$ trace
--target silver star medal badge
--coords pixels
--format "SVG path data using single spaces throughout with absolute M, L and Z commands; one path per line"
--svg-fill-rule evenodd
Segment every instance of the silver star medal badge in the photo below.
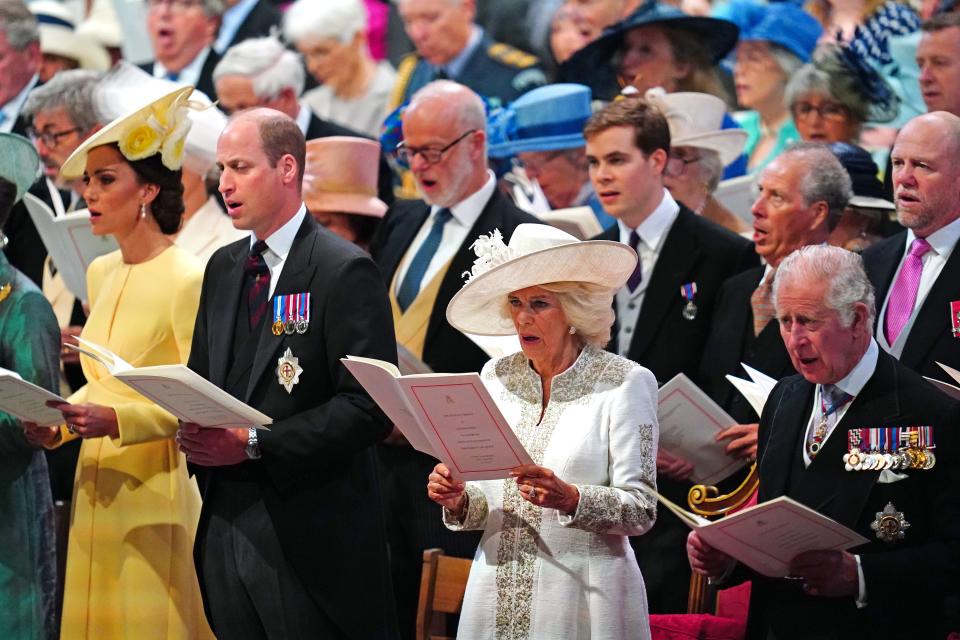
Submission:
M 278 377 L 278 381 L 286 390 L 290 394 L 293 388 L 299 382 L 299 378 L 303 370 L 299 365 L 299 359 L 293 355 L 291 349 L 288 347 L 282 357 L 278 358 L 278 365 L 276 371 Z
M 904 539 L 906 531 L 911 525 L 905 518 L 904 514 L 896 509 L 889 501 L 885 508 L 880 512 L 876 512 L 876 518 L 869 526 L 876 534 L 877 539 L 881 540 L 889 544 Z

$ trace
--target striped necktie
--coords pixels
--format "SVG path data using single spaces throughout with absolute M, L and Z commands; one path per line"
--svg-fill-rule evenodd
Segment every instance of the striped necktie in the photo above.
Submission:
M 413 302 L 419 293 L 422 281 L 430 264 L 440 245 L 442 238 L 444 226 L 452 217 L 451 211 L 445 207 L 437 211 L 433 218 L 433 224 L 428 234 L 411 261 L 397 294 L 397 301 L 400 308 L 403 313 Z

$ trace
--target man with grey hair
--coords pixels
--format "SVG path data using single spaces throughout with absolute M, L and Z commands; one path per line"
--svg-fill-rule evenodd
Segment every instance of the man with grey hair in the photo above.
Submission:
M 307 140 L 331 136 L 368 137 L 356 131 L 318 117 L 300 97 L 305 85 L 305 72 L 299 55 L 285 47 L 275 36 L 245 40 L 229 49 L 213 70 L 213 79 L 220 108 L 227 114 L 254 107 L 263 107 L 277 110 L 294 119 Z M 393 175 L 385 158 L 381 156 L 378 178 L 378 197 L 389 204 L 393 201 Z
M 923 375 L 938 378 L 944 374 L 936 362 L 954 365 L 960 362 L 960 306 L 957 284 L 960 280 L 960 253 L 955 250 L 960 234 L 960 137 L 960 117 L 944 111 L 936 111 L 913 119 L 899 132 L 890 156 L 898 221 L 907 229 L 870 247 L 864 254 L 867 271 L 877 291 L 877 339 L 881 347 L 896 357 L 905 365 Z
M 404 140 L 397 153 L 408 162 L 424 200 L 395 202 L 389 209 L 371 249 L 387 284 L 399 344 L 436 371 L 453 372 L 479 371 L 489 358 L 483 351 L 446 321 L 445 309 L 462 284 L 462 273 L 469 270 L 476 257 L 470 247 L 479 236 L 499 229 L 507 243 L 517 225 L 537 220 L 517 208 L 496 187 L 495 176 L 487 168 L 485 107 L 478 95 L 463 85 L 448 80 L 432 82 L 415 94 L 404 114 L 402 126 Z M 437 461 L 412 448 L 401 437 L 379 447 L 394 584 L 402 635 L 412 638 L 423 549 L 441 546 L 447 554 L 467 558 L 474 556 L 480 532 L 466 534 L 447 531 L 422 486 Z
M 752 579 L 747 636 L 756 638 L 913 637 L 945 637 L 943 596 L 960 565 L 960 509 L 955 426 L 960 418 L 960 405 L 879 348 L 872 336 L 874 296 L 859 256 L 835 246 L 807 246 L 782 261 L 773 289 L 781 336 L 798 374 L 780 381 L 768 397 L 761 419 L 758 455 L 759 503 L 786 496 L 857 532 L 869 541 L 851 551 L 807 550 L 790 560 L 789 579 L 765 577 L 736 565 L 734 559 L 706 544 L 695 532 L 688 536 L 687 550 L 692 570 L 715 579 L 727 575 L 729 584 Z
M 477 0 L 397 0 L 398 9 L 406 31 L 417 50 L 401 60 L 398 69 L 398 80 L 391 100 L 390 109 L 402 104 L 427 83 L 439 79 L 452 79 L 469 87 L 482 96 L 499 100 L 503 105 L 511 102 L 525 92 L 547 83 L 537 57 L 502 43 L 493 41 L 475 21 Z
M 758 181 L 759 194 L 753 206 L 755 252 L 767 263 L 733 276 L 724 282 L 718 295 L 717 308 L 700 365 L 700 379 L 703 389 L 739 423 L 720 433 L 717 438 L 728 441 L 727 450 L 733 457 L 755 459 L 757 443 L 757 415 L 750 405 L 724 377 L 728 374 L 738 376 L 743 374 L 740 364 L 744 363 L 777 379 L 796 373 L 780 338 L 771 298 L 772 287 L 780 262 L 799 247 L 826 243 L 852 194 L 850 176 L 827 146 L 800 142 L 782 153 L 761 172 Z
M 154 77 L 191 85 L 208 96 L 214 95 L 212 76 L 213 70 L 219 60 L 219 55 L 212 48 L 224 9 L 223 0 L 148 0 L 147 27 L 155 57 L 154 61 L 140 66 Z
M 20 111 L 29 93 L 39 82 L 38 74 L 41 58 L 38 27 L 36 18 L 20 0 L 0 0 L 0 80 L 0 132 L 25 135 L 27 124 Z

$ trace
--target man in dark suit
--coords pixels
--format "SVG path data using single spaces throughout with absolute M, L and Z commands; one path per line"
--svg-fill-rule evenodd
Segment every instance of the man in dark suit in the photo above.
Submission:
M 960 328 L 960 303 L 953 309 L 954 302 L 960 301 L 960 254 L 955 250 L 960 234 L 960 165 L 956 162 L 960 149 L 960 117 L 940 111 L 919 116 L 908 123 L 898 134 L 892 153 L 892 167 L 898 220 L 906 230 L 876 244 L 863 254 L 867 272 L 877 292 L 877 323 L 875 332 L 879 345 L 906 366 L 925 376 L 943 378 L 944 374 L 936 362 L 956 367 L 960 366 Z
M 518 209 L 496 189 L 495 177 L 487 168 L 484 106 L 478 96 L 469 89 L 452 81 L 437 81 L 417 93 L 404 114 L 401 156 L 407 160 L 425 201 L 398 201 L 390 207 L 371 249 L 389 289 L 399 344 L 438 372 L 479 371 L 489 356 L 446 322 L 445 312 L 448 302 L 463 284 L 463 272 L 469 271 L 476 257 L 470 247 L 479 236 L 499 229 L 507 242 L 517 224 L 537 221 Z M 442 524 L 439 508 L 426 497 L 425 482 L 437 461 L 396 440 L 379 448 L 387 506 L 395 589 L 402 634 L 412 637 L 423 549 L 439 546 L 452 556 L 473 557 L 480 533 L 450 533 Z
M 213 72 L 213 79 L 220 108 L 227 114 L 251 107 L 264 107 L 278 110 L 295 120 L 307 140 L 331 136 L 368 137 L 358 132 L 320 118 L 300 99 L 305 83 L 306 73 L 298 55 L 287 49 L 273 36 L 246 40 L 228 50 Z M 393 174 L 384 156 L 381 154 L 378 178 L 378 198 L 389 204 L 394 201 Z
M 960 566 L 960 514 L 956 424 L 960 418 L 960 406 L 879 348 L 872 337 L 874 294 L 858 256 L 837 247 L 807 246 L 781 262 L 773 289 L 780 331 L 798 375 L 781 380 L 771 393 L 760 421 L 759 460 L 759 502 L 785 495 L 860 533 L 870 542 L 851 551 L 815 550 L 801 553 L 791 561 L 790 573 L 796 580 L 771 579 L 741 569 L 731 579 L 753 579 L 748 627 L 749 638 L 944 637 L 944 592 Z M 916 455 L 904 468 L 877 470 L 845 470 L 857 459 L 844 455 L 856 449 L 868 453 L 869 427 L 886 433 L 894 443 L 917 427 L 929 429 L 935 449 L 917 442 Z M 732 570 L 733 559 L 706 544 L 693 532 L 688 539 L 690 562 L 695 571 L 716 578 Z M 878 452 L 897 455 L 898 445 L 876 438 Z
M 220 136 L 217 161 L 224 168 L 219 187 L 235 227 L 252 230 L 252 236 L 220 249 L 208 261 L 189 363 L 195 372 L 274 419 L 268 432 L 245 428 L 207 429 L 184 423 L 177 438 L 196 474 L 204 501 L 194 550 L 207 616 L 216 635 L 227 638 L 394 638 L 396 631 L 386 545 L 373 445 L 389 433 L 391 425 L 341 363 L 340 358 L 353 354 L 395 362 L 396 350 L 385 290 L 375 265 L 362 251 L 319 226 L 300 200 L 306 144 L 295 122 L 274 110 L 256 109 L 237 115 Z M 290 295 L 304 304 L 295 317 L 283 311 L 277 316 L 271 301 Z M 277 321 L 289 321 L 296 331 L 272 330 Z
M 221 56 L 212 48 L 224 9 L 223 0 L 203 0 L 189 4 L 167 0 L 148 0 L 147 28 L 156 59 L 139 66 L 155 77 L 191 85 L 211 98 L 215 94 L 211 75 Z
M 637 250 L 641 259 L 635 272 L 616 298 L 617 321 L 614 340 L 608 348 L 649 368 L 662 385 L 681 371 L 696 381 L 699 361 L 714 314 L 714 303 L 722 281 L 758 262 L 748 241 L 697 215 L 673 199 L 662 183 L 669 160 L 670 138 L 668 124 L 660 111 L 640 99 L 625 99 L 612 103 L 592 117 L 584 130 L 591 180 L 605 212 L 617 219 L 617 224 L 595 238 L 626 243 Z M 632 540 L 647 588 L 651 613 L 678 613 L 686 611 L 689 573 L 683 549 L 686 527 L 673 515 L 661 514 L 652 531 L 640 538 Z M 685 500 L 691 465 L 662 451 L 658 453 L 658 488 L 674 500 Z
M 221 57 L 231 47 L 247 39 L 268 36 L 275 27 L 279 27 L 282 21 L 282 13 L 276 5 L 266 0 L 225 0 L 226 7 L 223 13 L 220 26 L 213 48 Z
M 728 451 L 731 455 L 755 459 L 758 416 L 748 402 L 724 377 L 728 374 L 743 377 L 742 362 L 776 379 L 795 373 L 779 333 L 771 298 L 772 286 L 778 265 L 788 255 L 802 246 L 826 243 L 852 194 L 850 177 L 836 157 L 823 145 L 801 143 L 784 152 L 762 171 L 758 179 L 759 195 L 753 206 L 755 251 L 767 264 L 735 275 L 723 283 L 717 298 L 714 317 L 699 369 L 700 387 L 739 423 L 717 436 L 729 440 Z

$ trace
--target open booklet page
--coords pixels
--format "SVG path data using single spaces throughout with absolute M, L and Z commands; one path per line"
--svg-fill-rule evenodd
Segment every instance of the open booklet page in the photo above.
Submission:
M 56 426 L 64 423 L 61 412 L 46 405 L 48 401 L 68 402 L 60 396 L 21 378 L 18 373 L 0 367 L 0 410 L 5 412 L 25 422 L 33 422 L 40 426 Z
M 525 464 L 532 464 L 532 460 L 508 424 L 476 373 L 452 374 L 426 374 L 402 376 L 393 364 L 379 360 L 349 356 L 341 361 L 415 448 L 444 462 L 459 480 L 501 479 L 507 477 L 510 469 Z
M 746 460 L 734 458 L 726 453 L 727 440 L 718 442 L 715 438 L 719 432 L 737 423 L 700 389 L 681 372 L 659 389 L 658 420 L 660 429 L 659 446 L 670 454 L 683 458 L 695 467 L 691 477 L 692 483 L 715 484 L 729 476 L 746 464 Z
M 74 349 L 100 363 L 115 377 L 172 414 L 182 421 L 194 423 L 204 427 L 228 428 L 253 427 L 264 429 L 273 422 L 271 418 L 235 398 L 182 364 L 152 366 L 135 368 L 104 347 L 78 337 L 80 346 Z
M 711 546 L 724 552 L 761 574 L 771 577 L 788 577 L 791 560 L 802 552 L 816 550 L 846 550 L 868 542 L 866 538 L 844 526 L 785 496 L 747 508 L 712 522 L 687 511 L 658 493 L 657 498 Z

